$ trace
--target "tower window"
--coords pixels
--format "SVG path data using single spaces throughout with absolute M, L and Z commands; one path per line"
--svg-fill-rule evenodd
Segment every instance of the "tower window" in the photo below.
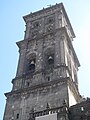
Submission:
M 19 113 L 17 113 L 16 119 L 19 119 Z
M 47 80 L 50 81 L 50 76 L 49 77 L 48 75 Z
M 30 84 L 28 81 L 27 84 L 28 88 Z

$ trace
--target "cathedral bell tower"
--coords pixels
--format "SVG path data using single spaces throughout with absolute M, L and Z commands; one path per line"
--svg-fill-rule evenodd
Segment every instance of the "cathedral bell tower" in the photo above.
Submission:
M 7 98 L 5 112 L 4 116 L 4 120 L 30 120 L 34 119 L 38 120 L 42 120 L 46 119 L 47 120 L 52 118 L 55 120 L 59 119 L 60 120 L 68 120 L 68 117 L 66 115 L 67 107 L 69 107 L 80 102 L 80 95 L 78 89 L 78 79 L 77 74 L 78 68 L 80 65 L 76 54 L 72 44 L 73 39 L 75 36 L 74 32 L 71 25 L 66 12 L 62 3 L 60 3 L 45 9 L 32 13 L 23 17 L 26 24 L 26 28 L 24 40 L 17 42 L 17 44 L 19 48 L 19 59 L 17 71 L 16 76 L 12 81 L 13 87 L 10 93 L 5 93 L 5 94 Z M 65 111 L 62 113 L 60 112 Z

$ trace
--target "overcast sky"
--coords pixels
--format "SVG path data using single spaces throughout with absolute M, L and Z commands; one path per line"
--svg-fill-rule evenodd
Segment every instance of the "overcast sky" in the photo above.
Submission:
M 79 88 L 80 94 L 85 96 L 86 97 L 90 97 L 90 0 L 0 0 L 0 45 L 0 90 L 0 120 L 2 120 L 5 106 L 6 99 L 4 95 L 4 93 L 8 92 L 11 90 L 12 86 L 11 82 L 14 77 L 15 77 L 17 68 L 18 60 L 18 55 L 19 57 L 18 51 L 18 47 L 16 46 L 16 42 L 22 40 L 23 40 L 24 36 L 25 26 L 24 19 L 23 21 L 22 16 L 29 14 L 31 12 L 33 12 L 41 9 L 44 7 L 48 7 L 48 5 L 54 5 L 57 3 L 63 2 L 65 8 L 73 28 L 76 35 L 76 37 L 73 42 L 74 47 L 77 55 L 79 59 L 81 66 L 79 69 L 78 75 L 79 83 Z

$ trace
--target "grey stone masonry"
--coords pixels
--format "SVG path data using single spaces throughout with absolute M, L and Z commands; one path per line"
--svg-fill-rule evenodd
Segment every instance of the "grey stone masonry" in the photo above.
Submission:
M 80 95 L 78 89 L 78 79 L 77 74 L 78 68 L 80 65 L 72 44 L 72 41 L 75 36 L 74 32 L 71 25 L 66 12 L 62 3 L 55 5 L 36 12 L 30 14 L 23 17 L 26 24 L 26 29 L 25 33 L 24 40 L 17 42 L 17 44 L 19 48 L 19 59 L 16 76 L 12 81 L 13 86 L 11 92 L 5 94 L 7 98 L 5 111 L 4 118 L 3 120 L 32 120 L 32 118 L 30 118 L 30 114 L 33 109 L 36 113 L 42 111 L 46 109 L 47 105 L 49 105 L 50 109 L 50 110 L 63 106 L 63 102 L 65 102 L 68 108 L 69 107 L 80 102 Z M 62 120 L 68 120 L 67 114 L 65 111 L 64 113 L 60 112 L 61 115 L 62 113 Z

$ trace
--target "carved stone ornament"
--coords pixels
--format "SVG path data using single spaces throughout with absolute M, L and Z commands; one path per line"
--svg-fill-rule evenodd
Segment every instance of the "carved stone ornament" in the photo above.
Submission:
M 50 24 L 54 23 L 54 16 L 51 16 L 46 19 L 46 24 Z
M 53 31 L 53 24 L 52 24 L 47 27 L 47 32 Z
M 61 120 L 65 120 L 65 117 L 63 116 L 59 119 Z
M 61 40 L 64 40 L 65 38 L 66 37 L 62 35 L 61 38 Z
M 33 28 L 37 28 L 41 25 L 40 24 L 37 20 L 37 22 L 33 23 Z
M 31 37 L 32 35 L 32 39 L 33 38 L 37 37 L 38 33 L 38 30 L 34 30 L 36 31 L 33 31 Z
M 47 21 L 48 24 L 50 24 L 54 22 L 54 20 L 51 16 Z

